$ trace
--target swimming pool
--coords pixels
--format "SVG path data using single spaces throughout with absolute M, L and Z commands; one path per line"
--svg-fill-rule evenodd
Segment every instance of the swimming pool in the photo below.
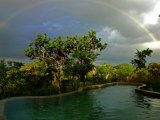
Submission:
M 146 97 L 142 95 L 134 93 L 135 86 L 123 85 L 115 85 L 117 86 L 112 86 L 100 89 L 83 92 L 76 93 L 69 95 L 55 97 L 45 98 L 34 98 L 30 99 L 30 98 L 19 99 L 8 101 L 5 105 L 4 113 L 7 117 L 7 120 L 159 120 L 160 116 L 160 100 L 158 99 Z

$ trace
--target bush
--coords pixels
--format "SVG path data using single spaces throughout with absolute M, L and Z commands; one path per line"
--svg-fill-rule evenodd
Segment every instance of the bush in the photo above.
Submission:
M 158 63 L 151 63 L 148 65 L 148 69 L 150 76 L 149 75 L 148 85 L 153 89 L 157 91 L 160 91 L 160 62 L 156 62 Z
M 147 83 L 149 79 L 149 73 L 147 68 L 143 68 L 141 69 L 135 70 L 128 79 L 128 82 L 134 82 L 143 83 Z
M 121 64 L 116 66 L 115 65 L 114 70 L 112 76 L 112 81 L 115 82 L 119 81 L 123 82 L 127 81 L 128 77 L 129 76 L 133 73 L 136 68 L 134 66 L 127 64 Z

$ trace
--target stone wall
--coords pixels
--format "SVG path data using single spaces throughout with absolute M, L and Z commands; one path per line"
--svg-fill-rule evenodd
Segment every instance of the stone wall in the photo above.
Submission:
M 157 92 L 146 90 L 146 85 L 144 84 L 135 89 L 135 92 L 138 93 L 148 96 L 158 98 L 160 98 L 160 93 L 158 92 Z

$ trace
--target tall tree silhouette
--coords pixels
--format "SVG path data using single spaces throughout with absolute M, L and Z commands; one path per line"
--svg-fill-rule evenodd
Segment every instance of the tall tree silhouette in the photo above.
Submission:
M 146 50 L 142 50 L 142 51 L 137 50 L 134 57 L 135 57 L 135 58 L 131 60 L 131 62 L 135 67 L 136 65 L 137 70 L 139 68 L 144 68 L 147 66 L 145 65 L 147 61 L 146 62 L 146 58 L 147 56 L 151 57 L 151 53 L 153 52 L 151 49 L 147 48 Z

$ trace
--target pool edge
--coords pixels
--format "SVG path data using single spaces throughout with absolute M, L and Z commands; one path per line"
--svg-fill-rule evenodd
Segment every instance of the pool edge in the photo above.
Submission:
M 6 101 L 7 100 L 0 100 L 0 120 L 7 120 L 5 116 L 4 115 L 4 109 Z
M 160 92 L 148 91 L 150 90 L 144 89 L 146 88 L 146 84 L 142 84 L 142 85 L 137 87 L 135 90 L 136 93 L 138 93 L 142 94 L 146 96 L 157 98 L 160 98 Z

